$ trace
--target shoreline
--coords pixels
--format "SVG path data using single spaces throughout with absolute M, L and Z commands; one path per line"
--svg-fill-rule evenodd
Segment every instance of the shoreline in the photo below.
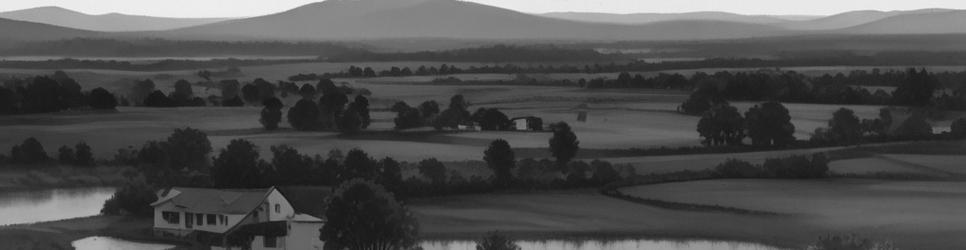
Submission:
M 12 244 L 31 244 L 56 249 L 73 249 L 72 243 L 83 238 L 99 236 L 113 238 L 133 242 L 155 244 L 166 244 L 175 245 L 175 249 L 189 249 L 193 245 L 189 242 L 156 238 L 149 234 L 145 234 L 145 230 L 150 230 L 152 221 L 147 218 L 138 218 L 119 216 L 96 215 L 92 216 L 28 224 L 23 224 L 0 226 L 0 239 L 21 241 Z M 514 240 L 525 241 L 549 241 L 553 240 L 572 241 L 590 240 L 604 242 L 628 240 L 673 241 L 700 241 L 755 244 L 784 249 L 790 249 L 798 246 L 793 244 L 770 241 L 766 239 L 734 239 L 725 237 L 665 234 L 642 231 L 589 231 L 500 231 L 512 235 Z M 440 232 L 422 233 L 419 240 L 423 242 L 474 241 L 487 232 L 481 229 L 479 232 Z

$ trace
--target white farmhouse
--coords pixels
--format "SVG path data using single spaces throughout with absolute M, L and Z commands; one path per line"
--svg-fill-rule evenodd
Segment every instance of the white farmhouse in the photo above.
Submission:
M 160 193 L 158 201 L 151 204 L 154 208 L 154 231 L 157 236 L 187 239 L 208 245 L 213 249 L 322 249 L 324 243 L 319 240 L 319 230 L 323 224 L 324 200 L 331 189 L 320 187 L 293 187 L 258 189 L 210 189 L 175 187 Z

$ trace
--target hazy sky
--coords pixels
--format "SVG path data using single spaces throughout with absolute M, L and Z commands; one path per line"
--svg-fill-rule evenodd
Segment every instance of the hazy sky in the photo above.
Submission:
M 725 11 L 746 14 L 794 14 L 825 15 L 854 10 L 874 9 L 879 10 L 903 10 L 927 8 L 945 8 L 966 9 L 966 1 L 962 0 L 468 0 L 476 2 L 508 8 L 524 12 L 537 13 L 556 11 L 608 12 L 615 13 L 654 12 Z M 279 12 L 319 0 L 1 0 L 0 11 L 5 11 L 45 6 L 59 6 L 92 14 L 100 14 L 114 12 L 131 14 L 178 17 L 226 17 L 255 16 Z

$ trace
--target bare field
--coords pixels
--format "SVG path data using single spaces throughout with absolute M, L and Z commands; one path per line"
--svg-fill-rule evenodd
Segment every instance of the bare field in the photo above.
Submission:
M 828 232 L 856 232 L 894 240 L 898 247 L 905 249 L 953 249 L 966 243 L 966 239 L 956 236 L 966 233 L 966 218 L 960 216 L 962 208 L 966 207 L 966 182 L 927 182 L 837 179 L 839 180 L 713 180 L 641 186 L 622 189 L 622 192 L 640 197 L 667 201 L 709 205 L 716 205 L 782 213 L 788 216 L 805 220 L 809 226 L 822 228 Z

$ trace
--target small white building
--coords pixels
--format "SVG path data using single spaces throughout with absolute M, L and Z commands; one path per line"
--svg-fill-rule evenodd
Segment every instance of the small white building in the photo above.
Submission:
M 530 116 L 525 117 L 520 117 L 512 118 L 511 121 L 513 125 L 513 129 L 519 131 L 543 131 L 543 121 L 541 118 Z
M 324 243 L 319 240 L 319 230 L 324 222 L 324 199 L 331 190 L 325 187 L 305 187 L 254 189 L 212 189 L 175 187 L 160 193 L 158 201 L 151 204 L 154 208 L 154 235 L 165 237 L 175 237 L 192 240 L 209 246 L 213 249 L 322 249 Z

